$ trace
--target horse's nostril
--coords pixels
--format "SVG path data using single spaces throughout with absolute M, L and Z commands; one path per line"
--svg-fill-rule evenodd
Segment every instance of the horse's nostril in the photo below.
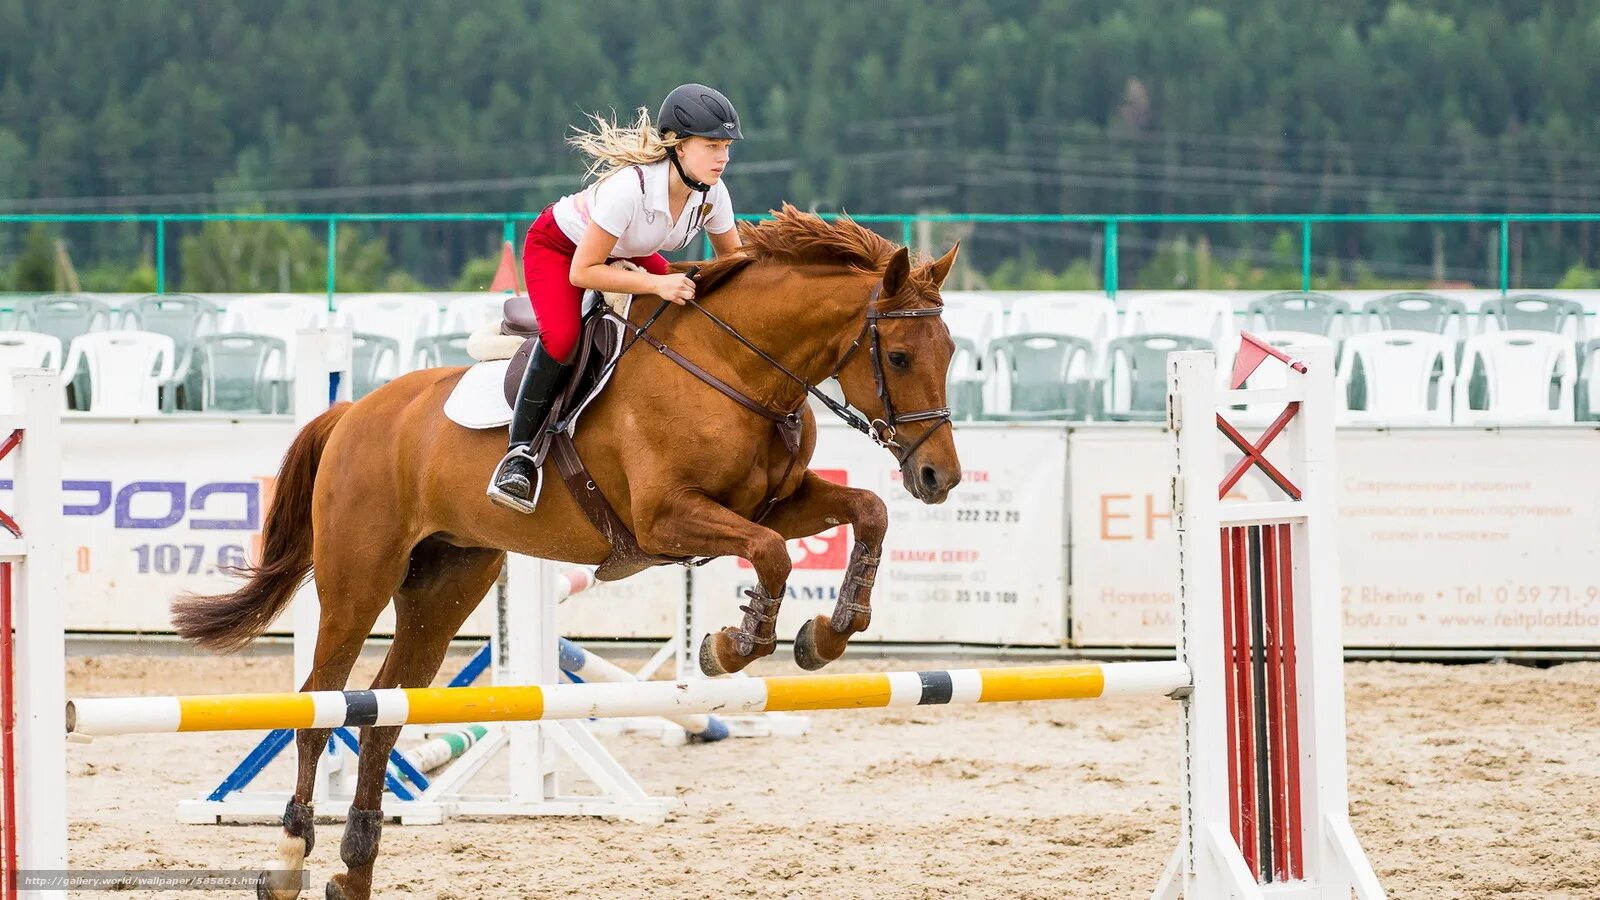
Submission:
M 920 476 L 923 487 L 930 491 L 936 491 L 939 487 L 939 480 L 936 470 L 930 465 L 924 465 L 920 471 Z

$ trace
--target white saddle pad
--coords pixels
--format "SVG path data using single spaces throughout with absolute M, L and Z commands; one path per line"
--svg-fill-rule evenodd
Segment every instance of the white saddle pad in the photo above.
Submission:
M 499 321 L 489 321 L 480 326 L 469 338 L 468 351 L 471 357 L 480 361 L 468 369 L 444 404 L 444 412 L 448 419 L 469 429 L 485 429 L 508 426 L 514 413 L 505 399 L 503 385 L 510 358 L 523 343 L 524 337 L 501 335 Z M 603 301 L 626 319 L 633 297 L 625 294 L 604 294 Z M 613 260 L 610 266 L 631 271 L 644 271 L 626 260 Z M 583 311 L 586 316 L 593 300 L 587 297 Z M 595 397 L 591 396 L 578 411 L 579 416 Z M 574 415 L 570 418 L 575 425 L 578 416 Z
M 445 402 L 443 410 L 448 419 L 469 429 L 486 429 L 508 426 L 513 416 L 513 411 L 505 399 L 503 386 L 509 364 L 509 358 L 483 360 L 471 366 L 463 375 Z M 602 382 L 583 402 L 576 412 L 569 416 L 569 427 L 575 427 L 577 421 L 609 381 L 613 373 L 608 369 Z M 509 356 L 521 342 L 520 338 L 507 339 L 499 351 Z M 622 325 L 612 320 L 605 320 L 602 327 L 611 328 L 614 334 L 621 331 Z M 620 346 L 620 336 L 615 339 Z
M 505 400 L 503 385 L 509 361 L 504 359 L 477 363 L 469 368 L 445 402 L 443 411 L 449 420 L 471 429 L 484 429 L 507 426 L 512 418 L 512 410 Z

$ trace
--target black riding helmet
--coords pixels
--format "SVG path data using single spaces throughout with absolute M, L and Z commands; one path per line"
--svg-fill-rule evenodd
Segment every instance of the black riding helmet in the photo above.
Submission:
M 743 139 L 738 114 L 731 103 L 722 93 L 705 85 L 692 82 L 674 88 L 663 101 L 656 122 L 662 132 L 671 131 L 680 135 L 729 140 Z M 703 194 L 710 190 L 710 186 L 691 177 L 686 173 L 674 149 L 668 148 L 668 155 L 681 180 L 690 188 Z
M 729 100 L 719 91 L 699 83 L 689 83 L 674 88 L 663 101 L 657 119 L 658 126 L 664 131 L 669 130 L 679 134 L 718 139 L 738 140 L 742 138 L 738 114 Z

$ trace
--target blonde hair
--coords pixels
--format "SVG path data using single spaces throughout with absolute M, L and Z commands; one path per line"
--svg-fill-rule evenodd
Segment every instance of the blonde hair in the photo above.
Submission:
M 666 158 L 669 149 L 682 143 L 684 138 L 676 133 L 664 134 L 652 121 L 649 111 L 643 107 L 638 107 L 634 123 L 622 126 L 614 119 L 595 114 L 585 114 L 595 128 L 590 132 L 578 128 L 576 134 L 567 139 L 567 143 L 591 159 L 584 177 L 596 176 L 602 179 L 620 169 L 634 164 L 650 164 Z

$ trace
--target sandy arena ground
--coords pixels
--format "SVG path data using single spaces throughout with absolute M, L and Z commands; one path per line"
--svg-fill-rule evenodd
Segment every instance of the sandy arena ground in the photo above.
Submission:
M 441 827 L 386 827 L 378 865 L 377 896 L 436 897 L 1130 898 L 1147 896 L 1177 836 L 1176 706 L 1161 698 L 817 713 L 809 737 L 668 748 L 641 734 L 603 739 L 649 791 L 682 799 L 685 808 L 661 827 L 579 820 L 457 821 Z M 1542 900 L 1600 897 L 1600 662 L 1553 667 L 1355 663 L 1347 667 L 1352 821 L 1392 898 Z M 275 862 L 276 825 L 186 826 L 174 822 L 174 803 L 207 793 L 259 737 L 258 733 L 107 738 L 68 750 L 72 864 L 92 868 L 267 868 Z M 69 691 L 83 696 L 281 690 L 289 679 L 288 658 L 101 657 L 72 659 Z M 319 824 L 309 899 L 338 867 L 340 824 Z M 972 660 L 857 660 L 839 664 L 840 671 L 984 665 Z M 273 790 L 291 784 L 291 763 L 279 762 L 263 780 Z M 791 674 L 795 667 L 780 655 L 755 669 L 758 674 Z M 504 777 L 503 765 L 479 776 L 483 788 Z M 356 673 L 364 686 L 377 662 L 369 658 Z

